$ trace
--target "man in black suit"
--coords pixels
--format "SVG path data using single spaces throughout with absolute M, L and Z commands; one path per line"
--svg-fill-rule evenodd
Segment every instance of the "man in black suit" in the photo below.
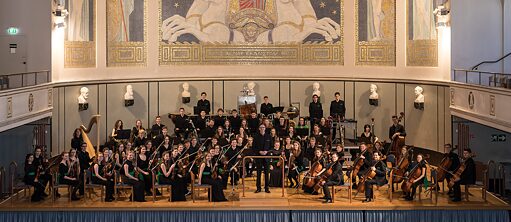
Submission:
M 337 92 L 335 94 L 335 100 L 331 101 L 330 110 L 330 117 L 331 115 L 334 119 L 335 120 L 340 119 L 338 120 L 342 120 L 344 119 L 346 110 L 344 101 L 340 99 L 340 94 L 341 93 Z
M 476 168 L 474 160 L 472 158 L 472 153 L 471 149 L 468 148 L 463 151 L 463 159 L 466 160 L 462 163 L 465 165 L 465 169 L 462 173 L 459 180 L 454 182 L 452 199 L 453 202 L 457 202 L 461 201 L 461 186 L 459 185 L 466 185 L 475 184 L 476 180 Z
M 238 113 L 236 109 L 233 109 L 231 112 L 232 115 L 228 117 L 229 121 L 231 122 L 231 126 L 235 134 L 238 134 L 240 129 L 242 120 Z
M 268 96 L 264 96 L 264 102 L 261 104 L 260 109 L 260 113 L 264 114 L 267 118 L 270 114 L 274 113 L 273 105 L 269 102 L 269 100 Z
M 161 118 L 160 116 L 156 116 L 155 120 L 155 124 L 151 127 L 151 139 L 157 138 L 155 137 L 159 135 L 162 133 L 162 128 L 166 125 L 161 124 Z
M 330 186 L 344 184 L 343 178 L 342 165 L 340 161 L 339 160 L 339 154 L 335 152 L 331 154 L 332 163 L 331 163 L 326 167 L 325 167 L 323 171 L 332 168 L 332 172 L 333 172 L 327 179 L 327 180 L 322 182 L 323 191 L 324 195 L 323 199 L 325 199 L 325 203 L 332 203 L 332 200 L 330 192 Z
M 370 170 L 375 171 L 376 175 L 373 179 L 367 180 L 365 182 L 365 195 L 366 199 L 362 201 L 364 202 L 371 202 L 373 197 L 373 185 L 381 186 L 387 184 L 388 182 L 386 178 L 386 173 L 387 169 L 385 164 L 381 161 L 381 154 L 377 151 L 376 150 L 373 154 L 373 161 L 371 161 L 371 167 L 367 170 Z
M 188 116 L 185 114 L 185 110 L 184 108 L 180 108 L 179 111 L 179 115 L 175 117 L 175 129 L 174 131 L 176 136 L 181 138 L 182 141 L 188 138 L 189 130 L 190 125 Z
M 309 105 L 309 114 L 311 122 L 311 125 L 315 124 L 319 124 L 320 119 L 323 117 L 323 113 L 322 104 L 318 101 L 318 97 L 317 95 L 313 95 L 313 100 Z
M 200 111 L 205 111 L 208 116 L 210 114 L 211 108 L 210 101 L 206 99 L 206 95 L 207 96 L 206 92 L 202 92 L 201 95 L 201 99 L 197 101 L 197 109 L 200 114 Z
M 456 171 L 460 165 L 460 160 L 458 154 L 453 151 L 457 148 L 452 148 L 452 145 L 450 144 L 445 144 L 444 146 L 444 150 L 447 150 L 449 153 L 447 155 L 451 162 L 451 166 L 447 169 L 447 171 L 452 172 Z M 452 177 L 452 174 L 446 173 L 445 178 L 447 181 L 447 183 L 449 183 Z M 448 194 L 452 196 L 453 192 L 452 188 L 449 188 Z
M 92 160 L 90 157 L 88 152 L 86 151 L 87 147 L 87 143 L 83 142 L 81 145 L 80 149 L 77 150 L 77 156 L 79 160 L 80 169 L 85 169 L 89 169 L 91 165 L 89 164 L 93 161 Z M 83 195 L 84 193 L 84 187 L 82 183 L 79 187 L 79 191 L 80 195 Z M 80 173 L 80 178 L 84 178 L 83 170 Z
M 264 124 L 260 124 L 258 132 L 253 135 L 253 144 L 252 149 L 255 155 L 266 156 L 271 147 L 271 137 L 269 133 L 266 133 L 266 128 Z M 264 168 L 265 186 L 265 192 L 270 194 L 269 185 L 269 163 L 268 159 L 255 159 L 255 166 L 257 170 L 256 189 L 255 193 L 261 192 L 261 173 Z
M 393 125 L 390 127 L 389 132 L 389 138 L 392 142 L 396 136 L 401 136 L 405 137 L 406 136 L 406 132 L 404 126 L 400 124 L 399 125 L 399 120 L 397 116 L 395 115 L 393 116 L 392 117 Z

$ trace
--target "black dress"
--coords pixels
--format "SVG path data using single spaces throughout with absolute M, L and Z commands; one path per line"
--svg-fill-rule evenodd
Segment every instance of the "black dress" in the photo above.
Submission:
M 152 194 L 151 187 L 152 189 L 152 175 L 149 169 L 149 158 L 146 154 L 146 159 L 144 160 L 141 159 L 139 154 L 139 156 L 137 159 L 137 166 L 142 170 L 149 173 L 150 174 L 146 175 L 142 173 L 139 174 L 142 180 L 144 181 L 145 191 L 147 195 L 151 196 Z
M 44 194 L 45 186 L 40 182 L 38 177 L 38 182 L 34 182 L 37 175 L 37 168 L 34 163 L 31 164 L 26 164 L 25 169 L 24 183 L 26 184 L 34 187 L 35 191 L 31 198 L 32 201 L 39 201 L 44 199 Z
M 68 174 L 69 170 L 69 166 L 61 162 L 59 165 L 59 182 L 60 184 L 64 184 L 71 185 L 72 187 L 72 199 L 77 199 L 76 192 L 78 191 L 78 187 L 80 183 L 79 180 L 70 180 L 65 178 L 65 176 L 72 177 L 69 175 Z M 75 178 L 79 175 L 73 175 L 71 176 Z
M 186 201 L 187 185 L 185 179 L 185 177 L 180 173 L 178 168 L 176 164 L 176 166 L 173 171 L 167 178 L 163 173 L 160 168 L 158 175 L 159 184 L 167 184 L 172 185 L 172 190 L 171 188 L 172 195 L 171 202 L 178 201 Z M 170 168 L 173 163 L 172 161 L 169 161 L 169 163 L 165 165 L 166 169 Z
M 113 198 L 114 188 L 114 184 L 113 177 L 105 177 L 107 175 L 103 176 L 107 179 L 106 181 L 100 179 L 95 173 L 94 168 L 92 170 L 92 183 L 96 184 L 100 184 L 105 186 L 106 188 L 105 202 L 106 201 L 115 199 Z M 98 172 L 101 173 L 105 170 L 104 169 L 105 165 L 103 163 L 101 164 L 95 164 L 98 165 Z
M 227 200 L 224 195 L 223 191 L 223 187 L 222 180 L 218 178 L 212 178 L 212 171 L 211 167 L 206 164 L 202 173 L 202 176 L 201 183 L 206 184 L 208 184 L 212 186 L 212 201 L 215 202 L 227 201 Z
M 278 166 L 279 164 L 280 158 L 276 158 L 274 159 L 270 159 L 270 164 L 273 168 L 274 169 L 270 171 L 270 175 L 269 186 L 272 187 L 282 187 L 282 166 Z M 282 151 L 280 150 L 274 150 L 276 149 L 269 151 L 268 155 L 273 156 L 278 156 L 282 155 Z M 286 163 L 282 163 L 280 164 L 284 164 Z
M 130 178 L 125 175 L 124 166 L 122 166 L 120 171 L 122 178 L 125 183 L 133 186 L 134 192 L 134 201 L 141 202 L 145 202 L 145 198 L 144 194 L 145 186 L 144 182 L 139 180 L 134 180 Z M 135 168 L 131 160 L 126 160 L 125 164 L 123 164 L 128 166 L 128 174 L 129 174 L 134 177 L 135 173 Z

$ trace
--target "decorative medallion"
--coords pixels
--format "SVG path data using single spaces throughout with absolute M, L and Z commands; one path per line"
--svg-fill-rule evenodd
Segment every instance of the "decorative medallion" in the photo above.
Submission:
M 11 118 L 12 116 L 12 97 L 8 97 L 7 100 L 7 118 Z
M 495 97 L 494 95 L 490 95 L 490 114 L 491 116 L 495 116 L 495 105 L 496 105 L 495 101 Z
M 472 109 L 474 108 L 475 100 L 473 93 L 474 92 L 469 92 L 468 99 L 469 108 Z
M 34 97 L 32 93 L 30 93 L 28 99 L 28 108 L 29 112 L 32 112 L 34 107 Z

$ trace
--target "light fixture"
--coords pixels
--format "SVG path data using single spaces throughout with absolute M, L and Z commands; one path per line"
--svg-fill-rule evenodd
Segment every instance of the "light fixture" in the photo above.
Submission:
M 437 20 L 436 24 L 437 28 L 443 27 L 447 27 L 449 26 L 450 18 L 450 10 L 447 6 L 447 2 L 442 3 L 444 4 L 439 4 L 435 10 L 433 12 L 434 16 L 435 14 L 437 18 Z
M 69 13 L 68 12 L 61 4 L 59 4 L 55 7 L 57 8 L 51 13 L 54 15 L 54 26 L 57 28 L 65 28 L 66 26 L 65 18 L 66 18 Z

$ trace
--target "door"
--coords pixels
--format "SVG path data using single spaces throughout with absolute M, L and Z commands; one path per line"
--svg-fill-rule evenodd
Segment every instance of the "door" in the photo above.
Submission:
M 27 71 L 27 65 L 26 36 L 22 35 L 18 35 L 12 36 L 2 35 L 0 38 L 0 75 L 5 74 L 22 73 Z

